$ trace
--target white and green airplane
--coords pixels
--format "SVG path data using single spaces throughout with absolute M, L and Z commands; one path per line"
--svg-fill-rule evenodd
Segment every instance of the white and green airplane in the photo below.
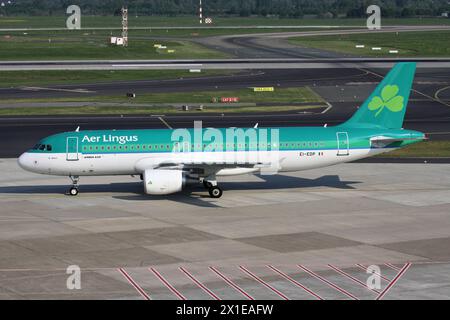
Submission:
M 257 174 L 299 171 L 324 167 L 356 160 L 380 154 L 425 140 L 423 133 L 402 128 L 416 67 L 416 63 L 397 63 L 371 95 L 348 121 L 337 126 L 326 127 L 252 128 L 232 128 L 224 129 L 200 128 L 177 130 L 162 129 L 150 130 L 138 130 L 76 131 L 57 134 L 43 139 L 32 149 L 20 156 L 18 163 L 23 169 L 40 174 L 67 176 L 71 178 L 73 184 L 68 194 L 76 196 L 79 188 L 78 181 L 80 176 L 138 175 L 143 181 L 145 193 L 152 195 L 164 195 L 180 192 L 187 183 L 203 183 L 212 198 L 219 198 L 223 193 L 217 183 L 217 177 L 252 173 Z

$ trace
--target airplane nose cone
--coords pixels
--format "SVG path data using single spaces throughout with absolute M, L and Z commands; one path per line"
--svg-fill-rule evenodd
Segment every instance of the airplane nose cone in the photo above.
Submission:
M 33 160 L 30 154 L 28 153 L 24 153 L 19 157 L 18 162 L 19 166 L 23 169 L 28 171 L 32 171 L 33 169 Z

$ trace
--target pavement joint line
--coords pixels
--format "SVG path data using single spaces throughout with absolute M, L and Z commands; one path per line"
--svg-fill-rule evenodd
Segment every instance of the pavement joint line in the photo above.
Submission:
M 253 297 L 235 283 L 230 279 L 227 277 L 222 273 L 215 267 L 210 266 L 209 269 L 212 271 L 219 277 L 223 280 L 229 285 L 240 293 L 244 296 L 249 300 L 255 300 Z
M 179 267 L 178 269 L 182 272 L 195 284 L 206 293 L 214 299 L 217 300 L 221 300 L 216 294 L 209 289 L 203 284 L 198 280 L 190 273 L 183 267 Z
M 181 300 L 187 300 L 186 297 L 181 294 L 178 290 L 169 283 L 167 279 L 160 274 L 155 268 L 152 267 L 148 269 L 175 295 Z
M 314 292 L 310 289 L 303 285 L 299 282 L 291 277 L 285 273 L 274 267 L 275 266 L 268 265 L 267 267 L 275 272 L 290 282 L 299 287 L 319 300 L 324 300 L 321 296 Z
M 338 273 L 349 279 L 365 288 L 374 292 L 378 294 L 381 292 L 379 291 L 371 288 L 367 286 L 368 285 L 364 283 L 358 279 L 354 277 L 342 270 L 333 265 L 329 264 L 328 265 L 329 267 Z
M 349 292 L 341 288 L 335 284 L 328 280 L 324 278 L 318 274 L 314 272 L 302 265 L 297 265 L 297 267 L 304 271 L 315 278 L 325 283 L 329 286 L 340 292 L 354 300 L 359 300 L 359 298 L 358 298 Z
M 381 293 L 377 296 L 375 300 L 380 300 L 384 298 L 384 297 L 389 291 L 400 279 L 412 265 L 410 262 L 407 262 L 403 267 L 398 273 L 396 276 Z
M 264 281 L 259 277 L 251 272 L 246 268 L 243 266 L 239 266 L 239 270 L 240 269 L 245 273 L 264 286 L 276 294 L 280 297 L 285 300 L 290 300 L 287 296 L 283 294 L 283 293 Z
M 150 296 L 136 283 L 130 275 L 126 272 L 124 268 L 119 268 L 117 269 L 125 278 L 134 288 L 145 300 L 152 300 Z

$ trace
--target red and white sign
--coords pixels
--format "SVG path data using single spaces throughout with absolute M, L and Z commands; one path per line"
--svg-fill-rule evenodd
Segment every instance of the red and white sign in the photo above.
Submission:
M 223 103 L 238 103 L 239 101 L 239 97 L 221 97 L 220 100 Z

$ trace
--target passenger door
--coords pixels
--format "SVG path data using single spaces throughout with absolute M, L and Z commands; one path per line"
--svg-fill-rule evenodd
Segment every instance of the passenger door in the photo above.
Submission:
M 66 159 L 68 161 L 77 161 L 79 160 L 78 149 L 78 137 L 69 137 L 67 138 Z
M 349 140 L 348 133 L 346 132 L 338 132 L 337 135 L 337 142 L 338 150 L 337 155 L 340 156 L 349 156 Z

